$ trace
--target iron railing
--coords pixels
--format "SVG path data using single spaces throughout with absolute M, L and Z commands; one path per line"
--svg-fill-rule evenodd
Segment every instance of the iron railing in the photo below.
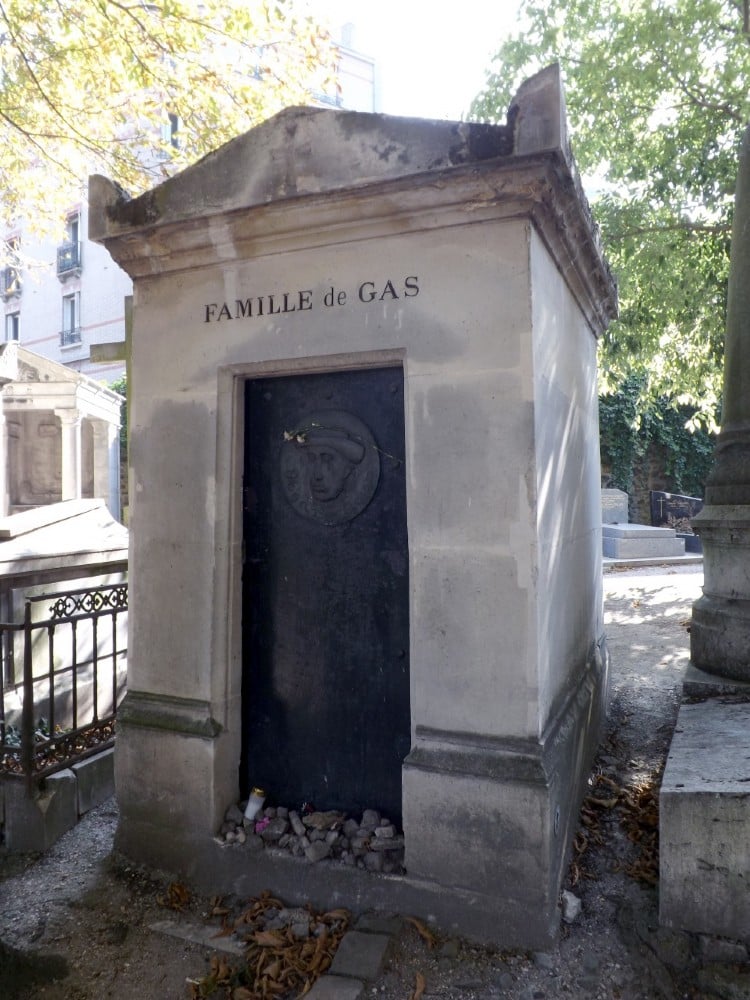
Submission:
M 81 245 L 80 241 L 70 241 L 59 245 L 57 249 L 57 272 L 58 276 L 67 274 L 81 269 Z
M 113 744 L 116 711 L 125 687 L 127 644 L 123 634 L 127 619 L 128 591 L 126 582 L 26 598 L 22 623 L 0 623 L 0 773 L 23 776 L 30 780 L 52 774 Z M 23 669 L 20 683 L 14 675 L 14 664 L 20 657 Z
M 10 265 L 0 270 L 0 295 L 6 298 L 19 294 L 21 289 L 19 271 Z
M 61 331 L 60 336 L 60 342 L 61 346 L 68 346 L 81 343 L 81 327 L 75 327 L 73 328 Z

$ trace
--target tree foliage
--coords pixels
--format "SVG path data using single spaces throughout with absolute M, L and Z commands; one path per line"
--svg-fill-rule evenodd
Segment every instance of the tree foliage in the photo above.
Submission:
M 310 89 L 322 87 L 333 61 L 328 37 L 311 20 L 297 16 L 288 0 L 152 0 L 0 0 L 0 181 L 5 225 L 22 216 L 28 224 L 58 214 L 81 196 L 81 187 L 90 172 L 103 172 L 134 193 L 149 186 L 285 106 L 309 102 Z
M 640 388 L 640 412 L 664 397 L 687 409 L 689 421 L 711 425 L 720 401 L 722 352 L 732 204 L 740 136 L 750 113 L 750 45 L 745 30 L 746 0 L 526 0 L 522 5 L 522 31 L 504 44 L 493 61 L 484 92 L 474 101 L 472 116 L 481 120 L 502 121 L 511 97 L 523 79 L 554 60 L 560 63 L 565 84 L 573 149 L 591 197 L 608 257 L 619 280 L 620 317 L 603 338 L 599 360 L 605 392 L 633 377 Z

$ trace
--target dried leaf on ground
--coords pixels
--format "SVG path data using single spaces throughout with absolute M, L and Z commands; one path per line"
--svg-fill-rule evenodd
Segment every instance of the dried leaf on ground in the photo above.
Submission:
M 416 975 L 415 987 L 408 1000 L 420 1000 L 425 992 L 426 986 L 426 982 L 424 977 L 421 973 L 417 972 Z
M 176 882 L 171 882 L 168 886 L 165 894 L 157 896 L 157 902 L 161 905 L 176 910 L 180 911 L 189 905 L 191 897 L 189 891 L 183 884 Z
M 423 922 L 416 918 L 412 917 L 407 917 L 406 920 L 414 926 L 422 939 L 426 942 L 427 946 L 431 949 L 435 947 L 437 943 L 437 938 L 433 933 Z

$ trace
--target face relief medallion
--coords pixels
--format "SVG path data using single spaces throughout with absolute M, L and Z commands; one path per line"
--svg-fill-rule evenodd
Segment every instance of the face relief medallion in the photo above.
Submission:
M 348 412 L 331 410 L 318 412 L 305 417 L 296 426 L 285 431 L 280 460 L 281 480 L 285 494 L 293 508 L 303 516 L 327 525 L 337 525 L 352 520 L 366 508 L 375 493 L 380 473 L 379 453 L 371 432 L 359 418 Z

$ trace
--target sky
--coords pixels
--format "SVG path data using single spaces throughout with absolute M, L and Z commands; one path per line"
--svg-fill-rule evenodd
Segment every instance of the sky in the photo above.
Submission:
M 487 68 L 503 37 L 514 31 L 519 0 L 464 0 L 448 5 L 440 5 L 434 0 L 307 0 L 312 13 L 329 23 L 335 39 L 340 37 L 339 27 L 348 21 L 355 25 L 353 49 L 375 58 L 379 84 L 379 111 L 389 114 L 455 120 L 465 118 L 472 100 L 482 88 Z

